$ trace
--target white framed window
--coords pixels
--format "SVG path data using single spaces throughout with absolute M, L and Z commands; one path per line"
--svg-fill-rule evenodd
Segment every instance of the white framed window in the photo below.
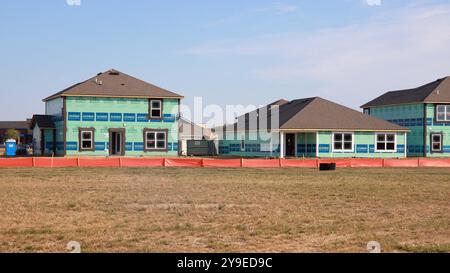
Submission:
M 443 141 L 442 137 L 443 138 L 441 133 L 432 133 L 431 136 L 431 152 L 438 153 L 439 153 L 443 151 L 442 146 Z
M 79 150 L 82 151 L 93 151 L 94 149 L 94 129 L 86 128 L 80 128 L 79 131 Z
M 333 152 L 354 152 L 354 134 L 352 133 L 333 133 Z
M 150 100 L 150 106 L 149 113 L 150 119 L 161 119 L 162 117 L 162 112 L 163 114 L 162 107 L 163 107 L 162 100 Z
M 147 129 L 145 130 L 144 131 L 144 139 L 145 151 L 163 151 L 167 150 L 167 131 L 163 131 Z
M 437 105 L 436 108 L 436 121 L 443 122 L 450 122 L 450 105 Z
M 395 153 L 397 150 L 397 138 L 395 133 L 377 133 L 376 135 L 375 152 L 390 152 Z

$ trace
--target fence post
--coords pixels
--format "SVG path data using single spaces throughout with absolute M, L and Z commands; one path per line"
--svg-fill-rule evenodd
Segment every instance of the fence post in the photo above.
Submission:
M 35 157 L 33 157 L 32 160 L 32 167 L 36 167 Z
M 163 167 L 166 167 L 167 163 L 166 165 L 166 158 L 163 158 Z
M 119 167 L 122 167 L 122 157 L 119 157 Z
M 202 158 L 201 161 L 201 167 L 205 167 L 204 160 L 204 158 Z
M 77 157 L 77 167 L 80 167 L 80 159 L 81 158 Z
M 245 167 L 244 166 L 244 160 L 245 159 L 241 158 L 241 168 Z
M 282 168 L 283 168 L 283 162 L 281 158 L 279 158 L 279 167 Z
M 417 159 L 418 167 L 421 167 L 421 159 L 419 158 Z

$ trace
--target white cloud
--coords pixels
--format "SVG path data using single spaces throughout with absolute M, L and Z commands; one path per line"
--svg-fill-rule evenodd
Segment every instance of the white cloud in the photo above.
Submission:
M 254 69 L 247 72 L 259 82 L 263 81 L 280 82 L 281 86 L 288 83 L 299 88 L 306 88 L 301 83 L 305 81 L 317 83 L 314 87 L 308 86 L 308 95 L 320 95 L 354 107 L 358 106 L 385 91 L 412 87 L 450 74 L 450 5 L 420 7 L 415 6 L 385 13 L 362 24 L 338 28 L 324 29 L 307 35 L 299 33 L 278 33 L 233 41 L 221 41 L 200 45 L 185 52 L 206 57 L 228 56 L 231 61 L 234 56 L 241 61 L 247 57 L 252 64 L 258 59 L 258 64 L 251 65 Z M 291 97 L 299 97 L 303 94 L 292 94 Z
M 67 5 L 72 6 L 80 6 L 81 4 L 81 0 L 66 0 Z
M 366 0 L 364 1 L 368 4 L 366 5 L 373 6 L 380 6 L 382 4 L 382 0 Z

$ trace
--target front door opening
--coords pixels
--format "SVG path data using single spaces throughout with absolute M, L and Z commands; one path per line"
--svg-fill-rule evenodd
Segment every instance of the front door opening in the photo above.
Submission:
M 295 144 L 296 146 L 295 134 L 286 134 L 286 157 L 295 157 Z
M 117 156 L 125 155 L 124 154 L 124 130 L 111 130 L 110 133 L 110 147 L 109 152 L 110 150 L 110 155 Z

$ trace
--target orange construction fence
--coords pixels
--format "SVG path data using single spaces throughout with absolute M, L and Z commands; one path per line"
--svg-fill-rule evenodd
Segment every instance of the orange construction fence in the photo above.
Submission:
M 417 161 L 419 161 L 419 167 L 450 167 L 450 159 L 431 159 L 421 158 Z
M 376 168 L 391 167 L 450 167 L 450 159 L 433 159 L 427 158 L 405 159 L 300 159 L 214 159 L 192 158 L 129 158 L 125 157 L 97 158 L 91 157 L 69 158 L 62 158 L 35 157 L 31 158 L 0 158 L 0 167 L 39 167 L 46 168 L 69 167 L 197 167 L 220 168 L 317 168 L 322 163 L 336 163 L 338 168 L 367 168 L 372 167 Z
M 419 167 L 419 159 L 407 159 L 401 160 L 389 159 L 385 159 L 384 162 L 384 167 Z

